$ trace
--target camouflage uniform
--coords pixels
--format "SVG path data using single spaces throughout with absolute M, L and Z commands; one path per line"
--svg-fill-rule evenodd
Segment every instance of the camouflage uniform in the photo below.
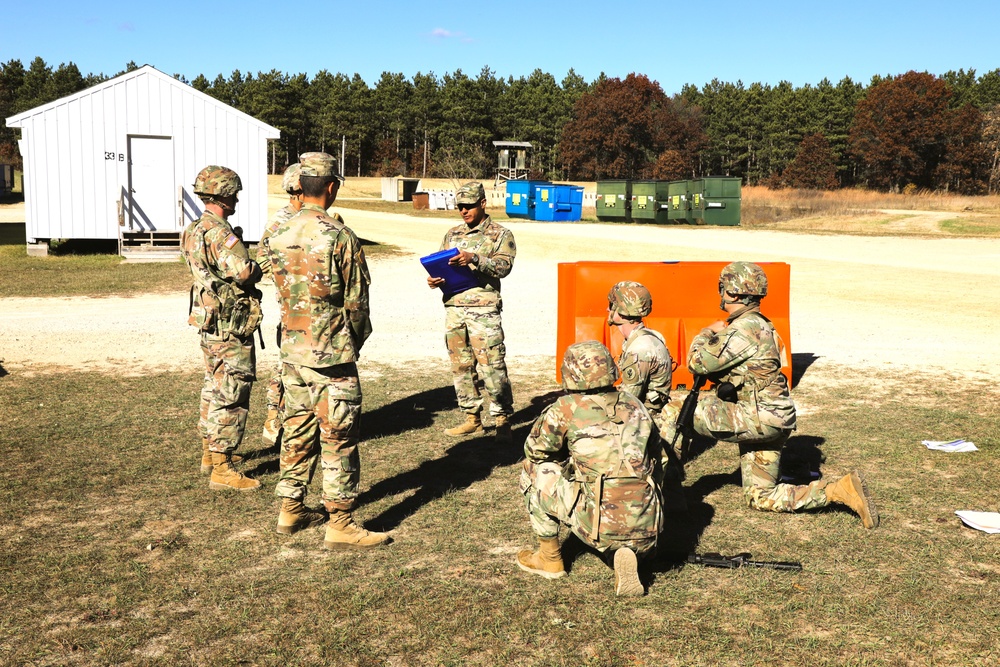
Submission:
M 525 459 L 520 481 L 533 529 L 543 539 L 556 537 L 562 522 L 585 543 L 601 552 L 627 547 L 640 554 L 652 550 L 662 525 L 659 493 L 653 479 L 657 441 L 651 418 L 646 410 L 634 396 L 614 389 L 610 384 L 594 389 L 592 379 L 603 374 L 614 378 L 614 362 L 605 349 L 607 363 L 575 368 L 563 366 L 564 385 L 570 393 L 557 399 L 535 422 L 525 444 Z M 571 350 L 604 348 L 596 340 L 571 346 Z
M 744 494 L 748 505 L 757 509 L 784 512 L 821 507 L 829 503 L 823 490 L 828 482 L 820 481 L 800 486 L 778 483 L 780 455 L 782 446 L 796 426 L 795 408 L 782 367 L 786 363 L 783 345 L 771 322 L 759 312 L 759 298 L 766 294 L 766 278 L 758 266 L 736 261 L 723 270 L 723 283 L 736 285 L 726 289 L 732 293 L 758 295 L 756 300 L 748 300 L 743 308 L 731 314 L 724 329 L 717 333 L 705 328 L 693 339 L 688 356 L 688 367 L 693 374 L 705 376 L 715 383 L 716 391 L 701 392 L 695 411 L 693 425 L 696 432 L 715 439 L 739 444 Z M 746 273 L 763 281 L 763 286 L 740 288 L 740 280 L 749 280 Z
M 277 212 L 263 232 L 257 250 L 257 261 L 261 268 L 264 277 L 270 277 L 272 272 L 265 242 L 279 227 L 296 215 L 299 211 L 290 203 Z M 266 395 L 266 402 L 269 418 L 274 414 L 276 422 L 273 426 L 275 433 L 271 433 L 269 437 L 280 438 L 280 413 L 283 406 L 284 389 L 281 380 L 280 366 L 268 383 Z M 301 171 L 299 163 L 295 163 L 286 168 L 282 180 L 282 189 L 292 197 L 301 193 L 298 177 Z M 279 347 L 281 338 L 279 325 L 276 333 Z M 270 424 L 265 424 L 266 433 Z M 276 295 L 280 306 L 280 298 Z
M 204 382 L 201 394 L 199 430 L 212 452 L 222 453 L 234 451 L 242 441 L 248 412 L 250 394 L 255 375 L 255 351 L 252 328 L 242 336 L 237 333 L 243 322 L 233 322 L 234 302 L 238 299 L 247 300 L 246 294 L 261 277 L 260 267 L 249 256 L 246 248 L 227 221 L 207 210 L 186 228 L 181 237 L 182 250 L 193 277 L 189 322 L 201 330 L 201 343 L 205 364 Z M 255 304 L 259 318 L 259 300 Z
M 460 409 L 467 414 L 477 414 L 482 410 L 483 400 L 478 387 L 482 385 L 490 399 L 490 414 L 494 416 L 513 414 L 512 390 L 506 369 L 504 335 L 501 319 L 502 304 L 500 280 L 511 272 L 516 252 L 514 237 L 509 230 L 497 224 L 487 215 L 474 229 L 464 224 L 449 229 L 439 250 L 454 248 L 474 253 L 477 259 L 470 266 L 480 285 L 445 299 L 446 344 L 451 362 L 455 388 Z M 480 183 L 477 192 L 466 191 L 468 184 L 456 194 L 457 203 L 469 203 L 478 196 L 476 203 L 486 196 Z
M 629 392 L 641 400 L 654 419 L 658 420 L 661 412 L 668 402 L 672 379 L 672 360 L 661 334 L 640 324 L 630 334 L 624 342 L 619 360 L 622 378 L 620 390 Z
M 305 204 L 300 212 L 275 230 L 264 243 L 271 263 L 281 309 L 281 379 L 286 392 L 280 462 L 281 474 L 275 490 L 278 496 L 302 501 L 318 460 L 322 458 L 324 503 L 329 511 L 352 509 L 357 500 L 360 466 L 358 447 L 362 393 L 356 365 L 361 347 L 372 331 L 369 319 L 369 272 L 361 245 L 353 231 L 327 214 L 320 206 Z M 302 175 L 326 176 L 323 159 L 315 165 L 302 155 Z

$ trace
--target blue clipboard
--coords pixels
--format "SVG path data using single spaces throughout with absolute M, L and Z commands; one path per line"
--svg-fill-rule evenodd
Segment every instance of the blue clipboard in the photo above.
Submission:
M 459 249 L 451 248 L 420 258 L 420 262 L 431 277 L 445 278 L 445 283 L 441 287 L 445 301 L 455 295 L 474 287 L 478 287 L 479 283 L 471 269 L 467 266 L 455 266 L 448 263 L 451 258 L 459 254 Z

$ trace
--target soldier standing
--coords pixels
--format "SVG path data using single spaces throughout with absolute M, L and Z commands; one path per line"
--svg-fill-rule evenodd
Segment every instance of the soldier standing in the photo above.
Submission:
M 298 213 L 302 207 L 302 193 L 299 180 L 301 170 L 299 163 L 294 163 L 285 169 L 282 179 L 282 188 L 289 196 L 289 203 L 277 212 L 263 233 L 257 251 L 257 261 L 265 277 L 271 276 L 271 264 L 266 251 L 265 240 L 271 236 L 278 227 Z M 281 436 L 281 411 L 284 395 L 279 368 L 269 382 L 266 396 L 267 414 L 261 438 L 267 443 L 272 445 L 279 441 Z M 280 322 L 277 336 L 280 346 Z
M 637 556 L 653 552 L 662 523 L 659 492 L 653 479 L 656 439 L 652 420 L 645 408 L 634 396 L 614 389 L 618 374 L 613 358 L 601 342 L 589 341 L 568 347 L 562 365 L 562 385 L 568 393 L 558 399 L 537 418 L 525 443 L 525 458 L 520 481 L 531 523 L 540 543 L 538 551 L 520 550 L 517 559 L 520 569 L 551 579 L 566 575 L 558 540 L 560 524 L 566 524 L 579 539 L 603 555 L 613 555 L 616 595 L 642 595 L 644 590 L 637 573 Z
M 361 348 L 372 331 L 369 318 L 369 273 L 361 243 L 351 229 L 325 212 L 335 202 L 342 180 L 333 157 L 325 153 L 307 153 L 300 156 L 300 184 L 304 203 L 300 212 L 275 230 L 264 244 L 271 264 L 281 309 L 281 378 L 285 393 L 279 479 L 275 492 L 282 500 L 276 531 L 288 535 L 329 520 L 323 545 L 330 549 L 377 547 L 390 541 L 387 534 L 367 531 L 354 522 L 351 512 L 357 501 L 360 470 L 359 440 L 362 394 L 356 364 Z M 323 499 L 326 512 L 310 510 L 302 503 L 317 463 L 321 461 L 323 470 Z
M 747 262 L 733 262 L 722 270 L 719 282 L 720 306 L 729 316 L 705 328 L 693 339 L 688 356 L 688 367 L 693 374 L 706 377 L 714 383 L 713 391 L 701 392 L 694 414 L 693 428 L 698 434 L 739 445 L 743 488 L 747 504 L 758 510 L 784 512 L 819 508 L 834 503 L 844 504 L 860 516 L 865 527 L 871 529 L 879 524 L 879 515 L 861 474 L 855 471 L 833 482 L 819 480 L 806 485 L 778 484 L 781 448 L 796 425 L 796 413 L 785 376 L 781 372 L 785 356 L 782 342 L 770 321 L 760 311 L 761 300 L 767 293 L 767 278 L 760 266 Z M 678 409 L 670 405 L 671 419 L 663 418 L 670 428 L 670 440 Z
M 502 305 L 500 280 L 510 274 L 516 253 L 514 237 L 509 230 L 493 222 L 487 213 L 485 191 L 481 183 L 471 182 L 461 186 L 456 195 L 456 204 L 465 223 L 448 230 L 439 250 L 458 248 L 460 252 L 448 262 L 453 265 L 470 267 L 479 282 L 478 286 L 445 299 L 446 344 L 448 349 L 459 407 L 467 415 L 463 424 L 444 430 L 450 436 L 470 435 L 484 430 L 480 415 L 483 407 L 480 384 L 490 399 L 489 412 L 494 418 L 496 443 L 508 444 L 512 441 L 510 419 L 513 412 L 512 392 L 505 362 L 505 347 L 501 316 Z M 430 288 L 441 287 L 443 278 L 427 277 Z
M 201 399 L 199 427 L 203 447 L 202 472 L 211 472 L 210 488 L 216 490 L 234 489 L 244 491 L 260 488 L 260 482 L 247 477 L 233 468 L 235 451 L 241 443 L 245 429 L 251 389 L 255 376 L 255 351 L 253 335 L 261 320 L 259 293 L 254 286 L 261 279 L 261 270 L 257 263 L 250 259 L 246 247 L 227 221 L 234 211 L 242 185 L 239 176 L 228 168 L 213 165 L 204 168 L 197 176 L 192 190 L 205 205 L 205 212 L 184 230 L 181 241 L 184 256 L 193 278 L 189 323 L 199 329 L 205 364 L 205 373 Z

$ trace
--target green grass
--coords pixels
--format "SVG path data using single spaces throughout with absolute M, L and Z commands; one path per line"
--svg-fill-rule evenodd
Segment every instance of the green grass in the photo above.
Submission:
M 131 295 L 154 292 L 183 291 L 190 287 L 190 274 L 184 262 L 129 264 L 116 254 L 98 254 L 33 257 L 27 256 L 24 245 L 16 246 L 0 246 L 0 262 L 5 267 L 0 273 L 0 293 L 7 297 L 94 296 Z
M 965 386 L 954 378 L 913 378 L 826 370 L 834 381 L 804 381 L 794 393 L 803 413 L 787 457 L 821 465 L 828 478 L 858 467 L 866 471 L 882 510 L 883 526 L 869 533 L 851 513 L 835 510 L 781 516 L 746 509 L 736 478 L 736 451 L 719 444 L 689 464 L 686 488 L 691 518 L 669 521 L 660 556 L 644 573 L 650 591 L 642 599 L 615 599 L 610 569 L 571 539 L 564 546 L 570 575 L 552 582 L 521 572 L 514 563 L 516 551 L 534 543 L 517 488 L 521 447 L 496 448 L 489 437 L 450 441 L 439 430 L 460 420 L 446 366 L 408 369 L 365 367 L 361 504 L 355 515 L 370 527 L 392 531 L 395 543 L 376 552 L 343 554 L 323 550 L 321 528 L 286 537 L 275 534 L 277 455 L 259 440 L 264 382 L 256 384 L 245 447 L 248 472 L 264 481 L 264 493 L 212 493 L 198 471 L 199 447 L 194 433 L 200 374 L 172 373 L 127 377 L 75 372 L 0 377 L 0 451 L 6 464 L 0 480 L 0 654 L 5 664 L 524 665 L 994 665 L 1000 657 L 993 631 L 1000 621 L 999 538 L 961 527 L 953 509 L 997 510 L 994 490 L 999 486 L 997 395 L 990 386 Z M 706 569 L 676 563 L 695 544 L 702 551 L 752 552 L 757 559 L 802 561 L 803 573 Z M 554 386 L 545 377 L 515 377 L 517 443 Z M 975 440 L 982 451 L 971 454 L 928 452 L 918 441 L 960 436 Z M 309 500 L 319 499 L 318 475 Z
M 129 296 L 145 293 L 185 291 L 191 287 L 191 275 L 183 259 L 172 262 L 126 263 L 117 253 L 116 242 L 67 241 L 57 245 L 48 257 L 30 257 L 26 251 L 23 224 L 0 224 L 0 263 L 5 268 L 0 273 L 0 295 L 8 297 L 101 296 Z M 396 246 L 377 244 L 362 240 L 367 257 L 391 256 L 400 252 Z
M 941 231 L 958 236 L 1000 236 L 1000 218 L 991 216 L 971 217 L 944 220 L 939 223 Z

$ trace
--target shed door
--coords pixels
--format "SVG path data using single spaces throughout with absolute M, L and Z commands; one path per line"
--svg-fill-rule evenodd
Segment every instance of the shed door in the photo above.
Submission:
M 128 220 L 126 227 L 133 231 L 179 231 L 174 177 L 172 139 L 168 137 L 129 136 L 129 177 L 130 197 L 127 212 Z

